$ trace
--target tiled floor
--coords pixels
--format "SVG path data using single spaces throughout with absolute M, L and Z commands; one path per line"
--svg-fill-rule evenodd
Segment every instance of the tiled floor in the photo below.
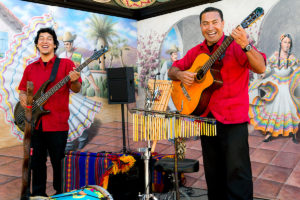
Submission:
M 252 130 L 250 126 L 250 134 L 249 141 L 254 183 L 254 196 L 258 198 L 270 199 L 291 200 L 300 199 L 300 144 L 294 144 L 290 138 L 280 138 L 267 143 L 262 142 L 263 136 L 257 131 Z M 22 167 L 23 145 L 19 145 L 0 149 L 0 200 L 14 200 L 19 199 L 20 193 Z M 97 152 L 101 151 L 118 152 L 122 151 L 122 127 L 120 122 L 113 122 L 101 124 L 96 121 L 90 129 L 89 132 L 91 136 L 90 141 L 83 150 L 86 151 Z M 186 185 L 196 188 L 206 189 L 205 177 L 204 176 L 200 140 L 192 140 L 187 142 L 186 158 L 199 159 L 200 165 L 200 171 L 196 173 L 186 174 L 187 180 Z M 174 153 L 174 148 L 171 142 L 165 141 L 159 141 L 155 151 L 162 154 L 169 153 Z M 146 142 L 133 142 L 131 133 L 132 127 L 129 123 L 129 137 L 127 137 L 127 150 L 136 151 L 140 147 L 146 147 Z M 48 183 L 47 192 L 50 196 L 54 193 L 52 186 L 52 169 L 48 166 Z

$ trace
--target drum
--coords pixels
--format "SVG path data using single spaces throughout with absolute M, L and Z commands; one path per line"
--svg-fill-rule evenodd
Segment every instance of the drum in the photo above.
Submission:
M 102 187 L 95 185 L 90 185 L 82 188 L 65 193 L 51 196 L 52 197 L 31 197 L 30 200 L 76 200 L 74 199 L 79 200 L 77 199 L 84 200 L 113 200 L 112 196 L 109 193 L 109 192 Z

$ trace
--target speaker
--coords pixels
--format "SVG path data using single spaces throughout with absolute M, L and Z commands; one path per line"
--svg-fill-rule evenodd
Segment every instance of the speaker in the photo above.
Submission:
M 108 94 L 108 103 L 111 104 L 122 104 L 135 102 L 135 97 L 134 76 L 134 72 L 132 67 L 124 67 L 120 68 L 108 68 L 107 71 Z

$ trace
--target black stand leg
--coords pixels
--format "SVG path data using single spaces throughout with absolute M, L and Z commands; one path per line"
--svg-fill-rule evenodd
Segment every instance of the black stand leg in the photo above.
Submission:
M 122 152 L 125 153 L 126 153 L 127 149 L 126 151 L 126 143 L 125 128 L 125 124 L 124 109 L 124 104 L 121 104 L 122 119 L 122 126 L 123 140 L 123 147 Z

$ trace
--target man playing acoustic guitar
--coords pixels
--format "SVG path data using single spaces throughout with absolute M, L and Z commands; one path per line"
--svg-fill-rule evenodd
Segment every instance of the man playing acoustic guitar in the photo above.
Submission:
M 32 196 L 47 196 L 46 191 L 47 169 L 46 165 L 47 159 L 47 151 L 49 154 L 53 169 L 53 186 L 57 193 L 61 193 L 61 160 L 64 156 L 64 152 L 67 140 L 69 127 L 68 123 L 69 113 L 69 89 L 76 93 L 80 91 L 81 83 L 80 72 L 74 71 L 75 67 L 74 63 L 68 59 L 60 59 L 59 67 L 54 78 L 47 88 L 48 89 L 56 84 L 65 77 L 69 75 L 70 80 L 63 86 L 52 96 L 48 100 L 43 106 L 45 110 L 49 110 L 51 112 L 42 116 L 41 116 L 35 125 L 35 129 L 31 137 L 31 141 L 33 152 L 31 163 L 32 175 Z M 27 81 L 33 82 L 34 86 L 33 94 L 36 95 L 40 87 L 47 81 L 48 81 L 54 65 L 57 56 L 55 54 L 59 44 L 55 32 L 50 28 L 43 28 L 38 31 L 34 42 L 40 53 L 40 59 L 27 66 L 25 70 L 19 86 L 20 94 L 20 104 L 26 109 L 26 89 Z
M 244 199 L 253 200 L 253 187 L 251 167 L 249 152 L 247 123 L 249 122 L 248 112 L 249 106 L 248 88 L 249 74 L 249 69 L 257 73 L 263 73 L 265 70 L 265 62 L 266 58 L 264 54 L 259 52 L 249 44 L 245 30 L 239 26 L 233 30 L 230 36 L 225 37 L 223 32 L 224 24 L 222 11 L 216 8 L 208 7 L 200 13 L 200 25 L 202 33 L 205 39 L 202 43 L 190 49 L 182 59 L 174 62 L 168 74 L 171 79 L 175 82 L 180 81 L 184 87 L 188 90 L 196 81 L 198 74 L 192 71 L 188 71 L 197 57 L 203 55 L 212 55 L 228 37 L 233 40 L 228 46 L 226 50 L 214 64 L 220 65 L 220 76 L 223 82 L 222 86 L 214 90 L 211 94 L 209 102 L 201 116 L 207 116 L 216 118 L 217 122 L 217 136 L 201 136 L 201 141 L 205 173 L 206 180 L 208 188 L 208 196 L 210 200 Z M 194 94 L 190 92 L 186 96 Z M 180 107 L 176 109 L 180 110 Z

